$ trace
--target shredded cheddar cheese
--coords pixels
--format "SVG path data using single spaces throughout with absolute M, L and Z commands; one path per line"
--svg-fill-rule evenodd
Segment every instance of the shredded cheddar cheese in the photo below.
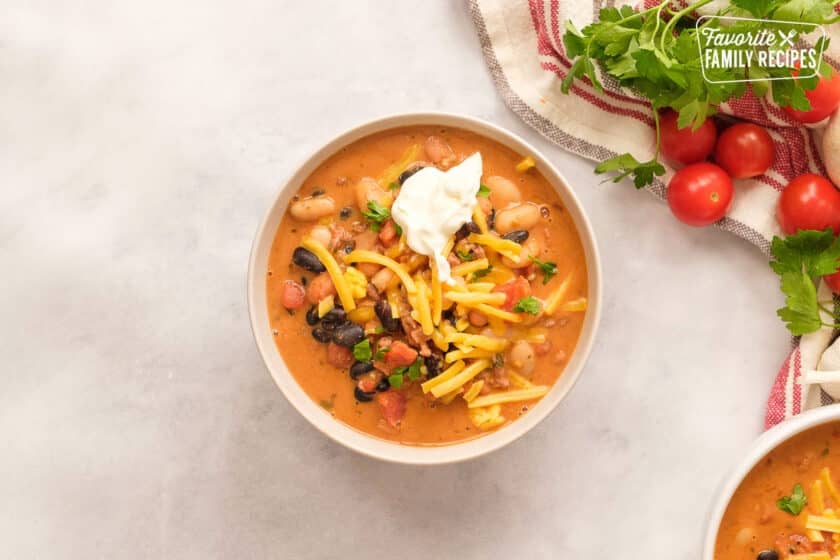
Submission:
M 531 156 L 525 156 L 520 162 L 515 165 L 515 170 L 520 173 L 524 173 L 531 169 L 535 167 L 535 159 Z
M 463 370 L 467 365 L 462 361 L 458 361 L 437 376 L 421 384 L 421 388 L 426 394 L 434 387 L 452 378 Z
M 440 279 L 438 273 L 438 268 L 435 260 L 430 260 L 431 272 L 431 287 L 432 309 L 431 307 L 432 322 L 435 326 L 439 325 L 442 317 L 442 288 Z
M 554 292 L 545 300 L 544 313 L 549 316 L 553 315 L 557 310 L 559 306 L 564 299 L 571 284 L 572 274 L 568 274 Z
M 491 249 L 517 263 L 519 262 L 519 256 L 522 250 L 522 246 L 514 241 L 509 240 L 487 233 L 480 234 L 470 234 L 467 239 L 471 242 L 485 246 Z
M 501 409 L 500 405 L 495 405 L 487 408 L 469 408 L 468 411 L 469 416 L 474 425 L 481 430 L 486 430 L 494 428 L 504 423 L 506 419 L 501 414 Z
M 334 295 L 329 295 L 318 302 L 317 310 L 319 318 L 322 318 L 334 308 Z
M 476 305 L 476 309 L 488 315 L 488 319 L 491 316 L 513 323 L 518 323 L 522 321 L 522 318 L 518 315 L 514 313 L 505 311 L 483 303 Z
M 355 250 L 346 256 L 344 260 L 349 263 L 355 263 L 364 262 L 378 264 L 387 268 L 396 274 L 409 294 L 416 294 L 417 288 L 408 271 L 404 266 L 389 258 L 376 252 L 364 250 Z
M 477 259 L 473 261 L 464 262 L 452 268 L 451 272 L 452 276 L 466 276 L 479 270 L 487 269 L 490 263 L 486 257 L 481 259 Z
M 345 311 L 352 311 L 356 306 L 352 293 L 337 262 L 333 256 L 323 244 L 313 238 L 307 236 L 303 238 L 301 243 L 303 247 L 315 254 L 325 267 L 335 287 Z
M 490 337 L 478 334 L 458 333 L 454 333 L 446 336 L 445 340 L 450 343 L 467 344 L 475 348 L 479 348 L 493 352 L 501 352 L 508 346 L 508 341 L 504 339 Z
M 480 358 L 492 358 L 496 353 L 484 350 L 476 349 L 466 352 L 460 349 L 448 352 L 445 356 L 445 362 L 450 363 L 465 359 Z
M 495 404 L 524 401 L 536 399 L 542 397 L 547 393 L 549 388 L 546 386 L 534 386 L 528 388 L 489 394 L 484 396 L 478 397 L 468 404 L 469 408 L 487 406 Z
M 489 230 L 485 215 L 480 206 L 481 205 L 476 205 L 473 211 L 473 220 L 478 227 L 481 233 L 487 234 Z
M 419 144 L 412 144 L 401 156 L 401 158 L 385 169 L 377 181 L 381 187 L 388 188 L 391 183 L 397 181 L 399 176 L 410 164 L 416 160 L 420 150 Z
M 491 365 L 489 359 L 480 359 L 475 361 L 451 378 L 431 388 L 430 392 L 435 396 L 439 398 L 457 388 L 461 387 Z
M 366 295 L 367 280 L 363 273 L 354 267 L 347 267 L 344 274 L 344 277 L 350 289 L 354 299 L 363 299 Z
M 478 396 L 484 384 L 484 380 L 479 380 L 471 385 L 469 389 L 465 393 L 463 397 L 467 402 L 471 402 L 475 398 Z
M 583 297 L 563 303 L 559 306 L 561 311 L 571 312 L 586 311 L 588 304 L 587 298 Z
M 824 531 L 832 533 L 840 533 L 840 519 L 833 518 L 825 516 L 819 516 L 808 514 L 805 525 L 806 529 L 820 531 Z
M 467 306 L 483 303 L 498 306 L 503 304 L 506 299 L 506 295 L 500 292 L 492 293 L 484 293 L 449 291 L 443 295 L 448 299 Z
M 417 287 L 417 293 L 414 299 L 415 303 L 415 308 L 418 314 L 419 322 L 425 335 L 430 336 L 434 329 L 430 304 L 428 287 L 422 277 L 418 276 L 415 280 Z

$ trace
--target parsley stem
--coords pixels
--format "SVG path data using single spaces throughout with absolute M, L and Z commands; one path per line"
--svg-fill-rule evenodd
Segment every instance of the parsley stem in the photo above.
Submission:
M 698 2 L 694 3 L 679 11 L 670 19 L 666 25 L 660 38 L 660 50 L 664 53 L 665 49 L 664 44 L 666 38 L 671 37 L 670 32 L 679 20 L 685 15 L 711 2 L 713 0 L 699 0 Z

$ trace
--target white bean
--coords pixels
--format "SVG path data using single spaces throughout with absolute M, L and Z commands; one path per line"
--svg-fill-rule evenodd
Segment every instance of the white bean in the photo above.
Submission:
M 528 376 L 533 372 L 535 365 L 535 353 L 531 344 L 526 341 L 519 341 L 514 344 L 511 349 L 509 355 L 510 362 L 512 366 L 520 371 L 523 375 Z
M 376 180 L 370 177 L 364 177 L 355 185 L 355 194 L 357 205 L 362 212 L 368 211 L 367 205 L 369 201 L 375 201 L 381 205 L 390 208 L 393 201 L 392 195 L 381 188 Z
M 535 204 L 529 203 L 524 203 L 499 211 L 495 218 L 495 230 L 501 234 L 520 229 L 528 230 L 535 226 L 539 221 L 541 216 L 539 207 Z
M 328 227 L 321 225 L 316 225 L 309 231 L 309 236 L 317 241 L 326 247 L 329 247 L 332 235 Z
M 454 152 L 449 144 L 441 138 L 433 135 L 428 137 L 424 145 L 424 149 L 428 157 L 433 163 L 447 166 L 454 162 L 455 158 Z
M 522 198 L 520 191 L 516 184 L 504 177 L 500 176 L 490 176 L 485 180 L 485 184 L 491 191 L 489 198 L 494 208 L 498 210 L 506 208 L 512 204 L 521 202 Z
M 291 215 L 295 218 L 302 221 L 313 221 L 336 212 L 336 203 L 330 196 L 320 196 L 318 197 L 311 197 L 302 199 L 295 202 L 291 205 L 290 210 Z
M 394 273 L 390 269 L 386 268 L 382 268 L 371 277 L 370 282 L 372 284 L 376 287 L 379 292 L 384 292 L 387 286 L 394 277 Z

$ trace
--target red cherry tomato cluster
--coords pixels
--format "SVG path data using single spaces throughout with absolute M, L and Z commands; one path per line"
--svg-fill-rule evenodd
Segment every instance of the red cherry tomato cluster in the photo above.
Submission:
M 694 226 L 705 226 L 720 220 L 728 211 L 734 196 L 733 179 L 742 179 L 761 175 L 769 169 L 774 159 L 774 145 L 769 133 L 759 126 L 749 123 L 739 123 L 728 128 L 718 137 L 716 126 L 709 118 L 696 130 L 678 127 L 676 113 L 669 111 L 660 118 L 660 150 L 668 159 L 685 166 L 675 174 L 668 185 L 667 199 L 673 214 L 684 223 Z M 716 164 L 704 161 L 713 153 Z
M 660 117 L 661 154 L 674 162 L 684 165 L 672 178 L 668 185 L 667 199 L 673 214 L 684 223 L 694 226 L 706 226 L 719 220 L 727 213 L 734 196 L 733 179 L 743 179 L 762 175 L 772 166 L 774 159 L 774 147 L 772 139 L 766 130 L 752 123 L 738 123 L 726 129 L 718 136 L 714 123 L 708 119 L 696 130 L 678 128 L 676 112 L 668 112 Z M 786 235 L 796 234 L 799 230 L 824 230 L 829 227 L 840 235 L 840 192 L 827 178 L 811 173 L 806 173 L 793 179 L 779 196 L 776 215 L 780 227 Z M 802 124 L 811 124 L 823 121 L 840 107 L 840 75 L 833 71 L 830 77 L 820 79 L 815 89 L 805 91 L 812 108 L 808 111 L 799 111 L 788 107 L 783 110 L 792 118 Z M 840 272 L 823 277 L 834 293 L 840 293 Z M 715 163 L 705 161 L 712 155 Z

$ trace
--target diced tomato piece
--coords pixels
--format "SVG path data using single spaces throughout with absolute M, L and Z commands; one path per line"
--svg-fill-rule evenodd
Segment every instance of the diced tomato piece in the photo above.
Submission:
M 383 225 L 378 235 L 379 238 L 385 247 L 389 247 L 396 243 L 398 239 L 396 225 L 392 219 L 388 219 Z
M 418 355 L 417 351 L 401 341 L 397 341 L 391 344 L 389 351 L 385 353 L 384 360 L 385 364 L 389 371 L 395 368 L 409 366 L 415 361 Z
M 316 304 L 327 296 L 336 294 L 335 286 L 333 284 L 332 280 L 327 272 L 323 272 L 310 281 L 307 290 L 307 297 L 311 303 Z
M 798 553 L 806 553 L 814 551 L 814 544 L 806 536 L 799 534 L 793 534 L 787 535 L 781 532 L 777 537 L 775 543 L 777 549 L 791 554 Z
M 406 411 L 406 397 L 401 393 L 392 389 L 390 389 L 384 392 L 377 393 L 375 398 L 380 407 L 383 418 L 392 426 L 396 427 L 403 417 Z
M 517 302 L 521 299 L 531 294 L 531 286 L 527 279 L 519 275 L 517 278 L 493 289 L 493 292 L 500 292 L 505 294 L 506 298 L 503 307 L 506 311 L 511 311 Z
M 327 362 L 338 368 L 348 368 L 353 364 L 354 360 L 352 352 L 349 348 L 330 342 L 327 347 Z
M 360 380 L 357 385 L 359 389 L 365 392 L 370 393 L 375 392 L 377 383 L 376 378 L 368 376 Z
M 286 309 L 293 310 L 301 309 L 305 302 L 305 291 L 302 285 L 292 280 L 285 280 L 282 284 L 280 297 L 281 299 L 281 303 Z

